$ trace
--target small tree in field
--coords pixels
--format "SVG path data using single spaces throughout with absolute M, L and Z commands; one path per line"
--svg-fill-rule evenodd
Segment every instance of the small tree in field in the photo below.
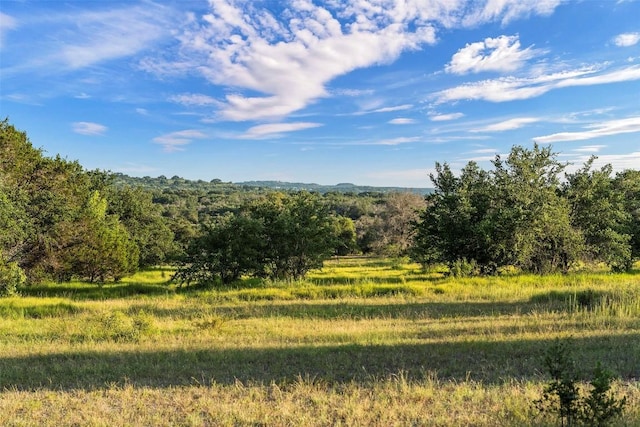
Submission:
M 184 282 L 212 283 L 218 281 L 225 283 L 233 282 L 245 274 L 273 279 L 300 279 L 311 269 L 321 267 L 324 260 L 332 256 L 339 244 L 338 233 L 343 233 L 345 227 L 341 227 L 318 196 L 302 192 L 291 195 L 273 193 L 262 199 L 246 205 L 238 213 L 217 217 L 210 225 L 203 227 L 201 236 L 192 242 L 175 279 Z

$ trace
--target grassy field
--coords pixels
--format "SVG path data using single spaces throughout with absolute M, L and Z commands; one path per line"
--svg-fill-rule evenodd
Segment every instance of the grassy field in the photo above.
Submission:
M 483 278 L 454 279 L 399 261 L 354 258 L 334 260 L 302 282 L 285 283 L 251 280 L 238 287 L 219 289 L 188 289 L 166 284 L 171 272 L 159 270 L 143 272 L 118 284 L 99 287 L 85 283 L 51 284 L 23 289 L 21 297 L 0 299 L 0 425 L 107 425 L 276 425 L 363 425 L 494 426 L 553 425 L 557 420 L 540 415 L 532 406 L 548 379 L 543 363 L 544 354 L 557 337 L 567 341 L 586 381 L 598 360 L 620 375 L 614 391 L 629 400 L 623 417 L 616 426 L 640 426 L 640 272 L 613 274 L 594 272 L 546 276 L 519 275 Z

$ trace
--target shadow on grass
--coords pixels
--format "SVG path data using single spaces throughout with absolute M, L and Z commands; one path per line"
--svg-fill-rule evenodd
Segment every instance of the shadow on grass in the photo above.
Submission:
M 64 283 L 60 284 L 54 284 L 36 285 L 25 287 L 20 289 L 21 296 L 40 297 L 49 297 L 53 298 L 57 297 L 68 298 L 74 300 L 103 300 L 133 297 L 137 297 L 142 295 L 155 296 L 159 296 L 176 293 L 174 289 L 162 284 L 119 283 L 111 284 L 107 284 L 100 286 L 87 284 Z
M 440 379 L 458 381 L 475 380 L 490 384 L 500 384 L 511 379 L 526 380 L 541 380 L 542 358 L 545 351 L 551 344 L 551 340 L 514 340 L 497 342 L 481 341 L 392 345 L 349 345 L 320 347 L 310 346 L 258 349 L 206 349 L 163 351 L 82 352 L 0 358 L 0 389 L 27 390 L 40 388 L 57 390 L 86 389 L 99 389 L 118 384 L 128 384 L 140 387 L 169 387 L 211 383 L 232 384 L 237 381 L 245 383 L 271 383 L 288 384 L 300 378 L 311 378 L 331 384 L 350 382 L 367 383 L 401 373 L 411 380 L 420 380 L 433 373 Z M 599 360 L 626 379 L 640 377 L 640 334 L 594 336 L 570 340 L 577 364 L 585 369 L 586 376 Z
M 201 304 L 188 307 L 180 307 L 175 309 L 162 307 L 154 304 L 136 305 L 132 310 L 137 311 L 141 309 L 154 316 L 159 317 L 193 316 L 208 310 L 212 311 L 221 316 L 233 319 L 284 317 L 298 319 L 323 319 L 327 320 L 342 319 L 360 320 L 377 318 L 402 319 L 423 319 L 456 318 L 460 317 L 517 315 L 530 313 L 541 308 L 540 304 L 525 302 L 437 302 L 413 303 L 379 304 L 345 302 L 299 303 L 292 303 L 277 301 L 270 303 L 258 303 L 220 306 L 213 304 L 206 306 Z

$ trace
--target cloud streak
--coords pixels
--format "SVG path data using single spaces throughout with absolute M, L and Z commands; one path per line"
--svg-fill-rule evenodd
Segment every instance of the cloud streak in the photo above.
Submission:
M 314 128 L 322 126 L 322 123 L 304 122 L 299 122 L 295 123 L 281 123 L 265 124 L 252 127 L 240 137 L 244 139 L 259 139 L 269 137 L 275 137 L 285 133 Z
M 529 124 L 539 122 L 540 120 L 539 118 L 529 117 L 524 117 L 518 118 L 511 119 L 493 124 L 480 128 L 470 130 L 470 132 L 500 132 L 519 129 Z
M 562 132 L 534 138 L 534 141 L 540 143 L 548 143 L 587 140 L 620 134 L 633 133 L 640 132 L 640 117 L 629 118 L 604 122 L 587 126 L 585 130 L 577 132 Z
M 640 80 L 640 66 L 629 66 L 605 72 L 600 72 L 596 66 L 527 78 L 508 77 L 469 83 L 458 86 L 438 92 L 433 95 L 437 103 L 445 103 L 466 100 L 481 100 L 493 102 L 503 102 L 533 98 L 540 96 L 552 90 L 562 88 L 606 84 Z
M 178 131 L 166 134 L 153 138 L 153 142 L 162 146 L 163 147 L 163 151 L 168 152 L 184 151 L 184 147 L 189 144 L 195 139 L 204 139 L 208 137 L 206 134 L 200 131 L 192 129 L 188 129 L 186 130 Z
M 90 122 L 74 122 L 72 125 L 73 132 L 83 135 L 92 136 L 100 136 L 105 134 L 108 129 L 107 127 L 101 124 Z
M 15 29 L 18 25 L 17 21 L 13 17 L 6 14 L 0 12 L 0 50 L 3 48 L 4 44 L 5 33 L 13 29 Z

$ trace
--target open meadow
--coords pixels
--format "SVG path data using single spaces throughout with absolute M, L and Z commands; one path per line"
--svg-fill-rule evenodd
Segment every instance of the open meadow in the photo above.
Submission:
M 568 275 L 523 275 L 471 278 L 455 278 L 421 270 L 418 265 L 396 260 L 346 258 L 330 261 L 301 282 L 273 282 L 248 278 L 241 286 L 212 289 L 181 288 L 168 282 L 172 272 L 159 269 L 140 273 L 117 284 L 99 286 L 84 283 L 50 284 L 23 288 L 21 296 L 0 299 L 0 426 L 39 425 L 176 425 L 185 426 L 218 425 L 363 425 L 494 426 L 557 425 L 557 418 L 539 413 L 533 406 L 549 379 L 543 362 L 545 353 L 558 337 L 568 344 L 585 382 L 599 361 L 619 375 L 613 390 L 628 399 L 623 416 L 612 425 L 640 426 L 640 273 L 579 272 Z

